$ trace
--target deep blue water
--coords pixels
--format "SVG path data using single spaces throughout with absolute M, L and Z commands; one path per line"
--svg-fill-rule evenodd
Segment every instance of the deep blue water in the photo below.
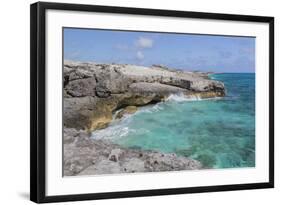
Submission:
M 142 107 L 138 112 L 119 121 L 115 121 L 107 128 L 103 130 L 93 132 L 93 137 L 100 138 L 108 138 L 125 147 L 130 147 L 148 150 L 155 150 L 168 153 L 172 152 L 184 156 L 193 158 L 202 162 L 205 167 L 221 168 L 242 167 L 251 167 L 255 166 L 255 74 L 229 73 L 227 74 L 214 74 L 210 78 L 224 82 L 228 94 L 222 98 L 204 100 L 196 99 L 186 99 L 179 95 L 171 96 L 168 101 L 154 105 Z

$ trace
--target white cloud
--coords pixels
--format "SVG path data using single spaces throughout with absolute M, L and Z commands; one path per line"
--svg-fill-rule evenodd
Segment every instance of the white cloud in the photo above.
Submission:
M 138 51 L 136 55 L 137 59 L 139 60 L 143 60 L 144 58 L 144 54 L 140 51 Z
M 153 40 L 148 38 L 143 37 L 139 37 L 137 41 L 136 42 L 136 46 L 139 48 L 151 48 L 153 45 Z

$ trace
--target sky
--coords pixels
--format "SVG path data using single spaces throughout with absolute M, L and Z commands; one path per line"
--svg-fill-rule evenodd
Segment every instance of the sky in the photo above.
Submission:
M 224 72 L 228 72 L 232 73 L 239 72 L 255 72 L 255 37 L 241 37 L 209 35 L 164 33 L 141 32 L 105 30 L 92 29 L 64 28 L 64 59 L 78 61 L 87 62 L 92 61 L 102 63 L 110 63 L 131 64 L 147 66 L 158 64 L 173 68 L 193 71 Z

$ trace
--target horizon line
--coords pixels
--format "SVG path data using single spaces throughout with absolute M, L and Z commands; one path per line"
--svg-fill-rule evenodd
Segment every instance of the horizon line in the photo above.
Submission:
M 244 71 L 236 72 L 232 71 L 228 72 L 220 71 L 221 72 L 216 71 L 208 70 L 210 71 L 205 70 L 193 69 L 195 70 L 190 69 L 186 69 L 174 67 L 170 67 L 165 65 L 162 65 L 163 66 L 169 68 L 167 69 L 175 70 L 179 70 L 191 72 L 198 72 L 211 73 L 215 74 L 232 73 L 257 73 L 255 72 L 242 72 Z M 75 60 L 67 59 L 63 59 L 64 62 L 63 63 L 66 61 L 69 61 L 83 63 L 93 63 L 110 64 L 131 65 L 147 67 L 153 67 L 153 65 L 158 65 L 157 63 L 156 63 L 149 65 L 141 65 L 128 63 L 124 63 L 108 62 L 102 62 L 91 60 L 85 61 Z M 162 64 L 159 64 L 160 65 Z

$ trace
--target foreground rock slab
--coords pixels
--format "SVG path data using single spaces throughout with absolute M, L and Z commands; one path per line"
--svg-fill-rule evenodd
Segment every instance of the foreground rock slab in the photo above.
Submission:
M 201 169 L 202 167 L 201 163 L 195 160 L 189 158 L 178 156 L 175 154 L 168 154 L 152 151 L 146 151 L 135 149 L 129 149 L 121 147 L 108 141 L 100 140 L 95 140 L 89 137 L 88 133 L 84 131 L 79 131 L 72 128 L 64 128 L 64 176 L 86 175 L 107 174 L 129 173 L 140 172 L 170 171 L 189 170 L 194 170 Z

